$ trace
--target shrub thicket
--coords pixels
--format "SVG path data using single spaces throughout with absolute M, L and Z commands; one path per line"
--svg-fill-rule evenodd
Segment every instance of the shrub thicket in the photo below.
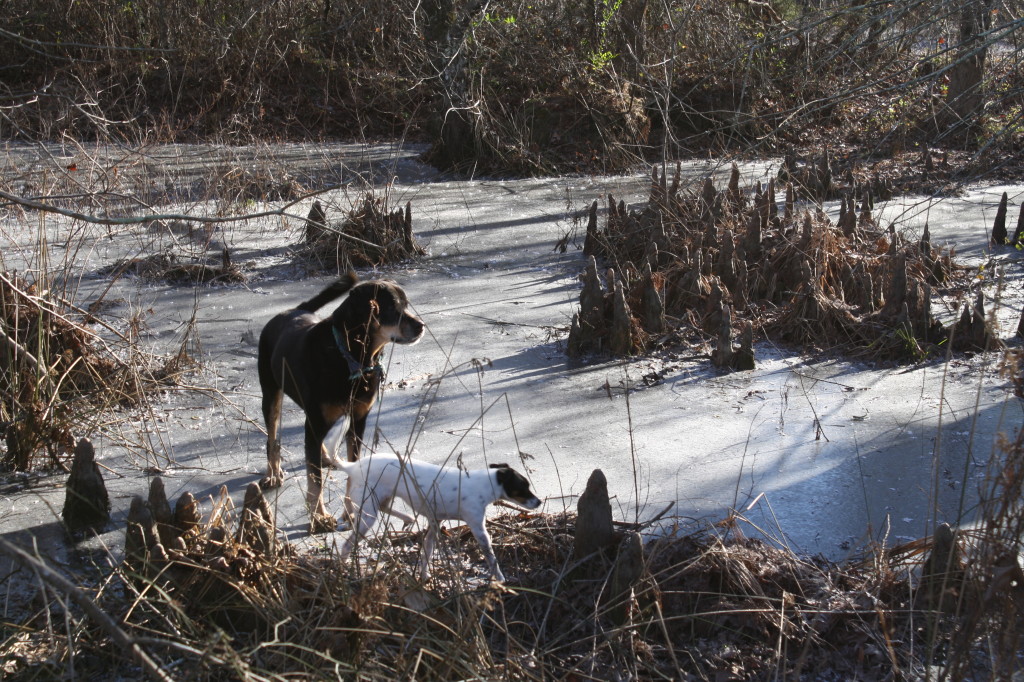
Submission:
M 13 0 L 3 9 L 5 30 L 1 32 L 0 129 L 4 137 L 112 136 L 130 141 L 211 138 L 242 141 L 258 137 L 408 138 L 436 142 L 429 158 L 446 168 L 509 173 L 615 170 L 637 159 L 699 151 L 854 143 L 877 153 L 896 153 L 916 143 L 1018 149 L 1021 139 L 1020 5 L 987 0 L 848 4 L 836 2 L 649 3 L 644 0 L 541 1 L 442 0 L 354 3 L 306 0 L 121 3 L 108 0 Z

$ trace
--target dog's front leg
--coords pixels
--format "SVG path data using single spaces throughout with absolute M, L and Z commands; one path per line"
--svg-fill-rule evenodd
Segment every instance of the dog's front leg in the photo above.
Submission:
M 367 418 L 366 414 L 359 416 L 358 411 L 351 420 L 351 428 L 348 429 L 347 436 L 347 441 L 348 449 L 347 454 L 349 462 L 354 462 L 359 459 L 363 442 L 363 437 L 365 430 Z
M 323 502 L 323 473 L 321 469 L 314 470 L 311 465 L 307 470 L 307 497 L 306 502 L 310 515 L 310 534 L 333 532 L 337 527 L 337 522 L 334 516 L 328 513 Z
M 412 515 L 409 515 L 399 510 L 393 509 L 393 499 L 388 502 L 386 508 L 382 506 L 382 510 L 387 512 L 391 516 L 403 523 L 403 530 L 406 530 L 412 526 L 416 521 L 416 517 Z
M 499 582 L 505 582 L 505 576 L 501 570 L 492 547 L 491 539 L 487 530 L 483 515 L 481 515 L 479 520 L 475 519 L 466 522 L 471 531 L 476 538 L 487 562 L 492 576 Z
M 267 449 L 268 463 L 266 476 L 261 479 L 259 483 L 261 488 L 267 489 L 280 487 L 283 483 L 284 476 L 281 464 L 281 440 L 275 435 L 268 435 L 267 442 Z
M 307 478 L 307 508 L 310 515 L 310 534 L 329 532 L 336 530 L 337 524 L 335 517 L 327 513 L 323 500 L 323 490 L 322 441 L 323 429 L 319 429 L 307 418 L 305 429 L 305 447 Z

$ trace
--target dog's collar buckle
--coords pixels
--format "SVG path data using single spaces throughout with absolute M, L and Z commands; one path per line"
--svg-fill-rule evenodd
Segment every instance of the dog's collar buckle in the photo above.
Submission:
M 350 360 L 350 369 L 356 368 L 350 376 L 350 380 L 354 381 L 363 378 L 369 379 L 376 378 L 382 381 L 384 374 L 383 366 L 379 362 L 369 367 L 364 367 Z
M 331 327 L 333 333 L 336 345 L 349 367 L 350 373 L 349 380 L 354 381 L 363 378 L 376 378 L 382 381 L 384 374 L 384 370 L 382 365 L 378 362 L 370 366 L 363 366 L 351 353 L 348 349 L 344 339 L 336 327 Z

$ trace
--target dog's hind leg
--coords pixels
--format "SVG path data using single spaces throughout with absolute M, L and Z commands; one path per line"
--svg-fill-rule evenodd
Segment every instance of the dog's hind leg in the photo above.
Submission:
M 265 392 L 263 396 L 263 411 L 267 432 L 267 455 L 268 459 L 267 474 L 260 482 L 260 487 L 264 489 L 281 487 L 284 477 L 281 462 L 281 444 L 279 432 L 283 399 L 284 395 L 282 390 L 278 389 L 269 394 Z
M 422 554 L 420 564 L 420 579 L 425 582 L 430 576 L 431 571 L 430 566 L 435 547 L 437 534 L 440 530 L 436 520 L 430 519 L 428 523 L 428 527 L 424 537 Z
M 270 339 L 274 336 L 266 331 L 260 336 L 257 367 L 262 399 L 261 407 L 267 434 L 267 456 L 268 460 L 267 475 L 259 482 L 262 489 L 281 487 L 284 478 L 281 463 L 280 423 L 284 396 L 283 388 L 274 375 L 272 365 L 273 343 Z
M 346 539 L 339 551 L 339 555 L 341 559 L 345 559 L 359 540 L 364 537 L 375 524 L 378 516 L 378 509 L 376 500 L 371 496 L 354 512 L 354 516 L 358 518 L 358 522 L 354 525 L 354 529 Z

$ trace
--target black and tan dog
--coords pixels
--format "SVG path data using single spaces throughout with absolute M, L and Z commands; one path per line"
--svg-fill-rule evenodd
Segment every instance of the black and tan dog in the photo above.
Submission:
M 262 409 L 267 431 L 268 471 L 260 483 L 263 488 L 279 487 L 283 481 L 279 427 L 284 394 L 295 401 L 305 412 L 305 450 L 307 481 L 307 504 L 310 515 L 310 533 L 329 532 L 336 528 L 336 520 L 326 512 L 322 499 L 323 467 L 336 465 L 335 453 L 342 437 L 346 437 L 349 462 L 358 459 L 368 415 L 375 401 L 383 376 L 379 358 L 383 347 L 389 342 L 413 344 L 423 335 L 424 323 L 408 311 L 408 300 L 404 291 L 395 283 L 382 280 L 359 281 L 354 273 L 349 273 L 306 302 L 271 319 L 263 329 L 259 340 L 258 369 L 262 395 Z M 346 297 L 328 319 L 320 320 L 315 311 L 347 293 Z

